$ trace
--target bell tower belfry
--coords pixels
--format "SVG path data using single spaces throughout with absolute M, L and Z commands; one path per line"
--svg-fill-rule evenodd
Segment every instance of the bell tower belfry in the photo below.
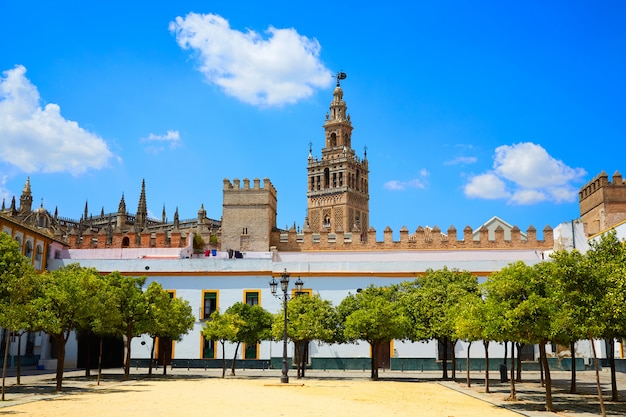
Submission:
M 339 81 L 346 78 L 346 74 L 340 71 L 337 75 L 337 83 L 333 93 L 333 98 L 323 126 L 325 131 L 325 143 L 320 160 L 313 158 L 311 148 L 308 158 L 308 207 L 306 224 L 314 234 L 323 230 L 333 233 L 338 231 L 349 232 L 360 232 L 363 237 L 369 226 L 368 162 L 366 151 L 362 160 L 357 156 L 352 148 L 352 126 L 350 117 L 347 113 L 347 106 L 343 98 L 343 92 Z

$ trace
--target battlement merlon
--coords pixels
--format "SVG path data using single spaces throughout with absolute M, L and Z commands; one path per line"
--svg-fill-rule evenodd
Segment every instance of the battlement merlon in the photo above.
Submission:
M 234 191 L 261 190 L 270 191 L 273 196 L 277 194 L 276 190 L 269 178 L 265 177 L 263 180 L 263 187 L 261 187 L 261 181 L 258 177 L 253 180 L 253 186 L 254 187 L 250 188 L 250 181 L 247 177 L 243 179 L 243 187 L 240 178 L 234 178 L 232 183 L 227 177 L 223 181 L 223 190 Z
M 579 203 L 591 196 L 595 193 L 607 187 L 617 187 L 626 186 L 626 182 L 624 181 L 622 176 L 620 172 L 616 170 L 612 177 L 611 181 L 609 181 L 608 176 L 604 170 L 603 171 L 586 184 L 582 186 L 579 192 Z

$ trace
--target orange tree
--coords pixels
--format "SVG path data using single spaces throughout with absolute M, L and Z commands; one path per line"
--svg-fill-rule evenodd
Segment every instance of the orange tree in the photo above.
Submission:
M 342 337 L 349 342 L 354 342 L 361 340 L 368 342 L 371 347 L 371 380 L 378 380 L 378 356 L 380 348 L 384 343 L 388 343 L 395 339 L 406 339 L 410 328 L 410 321 L 403 304 L 399 300 L 401 295 L 397 286 L 383 287 L 370 286 L 356 294 L 349 294 L 339 305 L 337 309 L 342 330 Z

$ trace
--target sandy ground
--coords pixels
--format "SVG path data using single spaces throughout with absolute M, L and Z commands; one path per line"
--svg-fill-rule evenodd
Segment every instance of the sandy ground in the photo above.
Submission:
M 65 417 L 94 417 L 125 416 L 142 417 L 208 415 L 245 416 L 356 416 L 360 417 L 401 416 L 485 417 L 514 416 L 518 414 L 472 397 L 434 382 L 383 381 L 373 382 L 363 378 L 358 380 L 337 378 L 299 380 L 292 378 L 289 384 L 281 384 L 276 377 L 234 378 L 221 379 L 217 378 L 188 377 L 172 379 L 144 379 L 121 382 L 117 380 L 106 381 L 98 387 L 92 382 L 80 388 L 68 389 L 64 394 L 34 401 L 37 394 L 33 393 L 33 401 L 2 407 L 0 413 L 14 416 Z M 20 398 L 28 400 L 28 393 Z

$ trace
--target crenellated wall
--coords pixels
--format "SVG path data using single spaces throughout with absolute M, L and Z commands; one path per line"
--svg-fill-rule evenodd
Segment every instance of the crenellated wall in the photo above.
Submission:
M 601 232 L 626 219 L 626 183 L 623 179 L 619 171 L 615 171 L 610 182 L 604 170 L 593 179 L 582 187 L 579 192 L 579 204 L 581 219 L 586 226 L 586 231 L 588 235 L 592 235 Z
M 383 241 L 376 241 L 376 229 L 370 228 L 365 237 L 360 234 L 343 232 L 330 233 L 326 232 L 314 233 L 307 229 L 298 234 L 294 228 L 285 233 L 275 232 L 272 236 L 272 246 L 279 251 L 305 251 L 328 250 L 365 251 L 423 250 L 434 249 L 439 250 L 484 249 L 528 249 L 545 250 L 552 249 L 554 244 L 553 231 L 549 225 L 543 229 L 543 239 L 538 241 L 536 229 L 530 225 L 524 237 L 519 227 L 514 226 L 510 231 L 511 239 L 505 239 L 504 227 L 498 226 L 495 230 L 494 239 L 489 239 L 489 230 L 484 226 L 479 230 L 478 239 L 473 237 L 473 229 L 467 225 L 463 230 L 462 238 L 458 239 L 456 227 L 452 226 L 444 233 L 436 226 L 432 228 L 428 227 L 424 228 L 419 226 L 413 234 L 409 234 L 408 228 L 404 227 L 400 230 L 399 240 L 393 240 L 393 231 L 388 226 L 383 233 Z

